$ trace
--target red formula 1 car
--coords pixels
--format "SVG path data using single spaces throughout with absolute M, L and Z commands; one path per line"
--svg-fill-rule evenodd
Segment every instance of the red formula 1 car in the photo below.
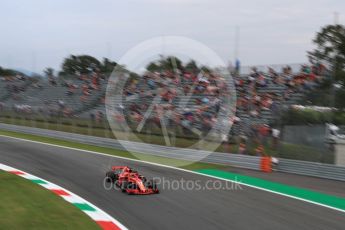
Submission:
M 142 194 L 140 195 L 148 194 L 152 194 L 159 193 L 159 191 L 156 184 L 153 180 L 148 180 L 143 176 L 141 175 L 136 171 L 127 166 L 113 166 L 111 170 L 106 173 L 106 181 L 110 183 L 114 183 L 116 185 L 121 188 L 122 192 L 126 192 L 128 194 Z

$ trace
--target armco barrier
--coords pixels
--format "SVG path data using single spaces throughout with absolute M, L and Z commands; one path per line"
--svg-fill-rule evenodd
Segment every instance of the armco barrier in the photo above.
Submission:
M 335 165 L 319 163 L 294 160 L 286 159 L 280 159 L 277 168 L 278 171 L 297 174 L 305 175 L 323 178 L 338 180 L 345 181 L 345 167 L 335 166 Z
M 69 141 L 73 141 L 81 143 L 124 150 L 124 148 L 118 141 L 114 139 L 97 137 L 64 132 L 45 129 L 34 128 L 30 127 L 12 125 L 0 123 L 0 129 L 42 136 L 46 137 L 57 138 Z M 135 152 L 156 156 L 165 157 L 181 160 L 194 160 L 198 161 L 209 152 L 200 150 L 180 148 L 171 147 L 135 142 L 126 142 L 131 144 L 131 150 Z M 260 170 L 260 157 L 215 152 L 202 159 L 200 162 L 221 164 L 238 167 L 256 170 Z
M 345 181 L 345 167 L 341 167 L 333 165 L 311 162 L 286 159 L 279 159 L 279 164 L 275 168 L 277 171 L 317 177 L 338 180 Z M 117 141 L 113 139 L 90 136 L 43 129 L 12 125 L 0 123 L 0 129 L 25 133 L 30 134 L 62 139 L 82 143 L 118 149 L 124 149 L 122 145 Z M 200 159 L 197 157 L 206 152 L 200 150 L 169 147 L 157 145 L 133 142 L 131 142 L 132 149 L 139 153 L 182 160 L 187 160 Z M 215 163 L 238 167 L 256 170 L 260 170 L 260 157 L 214 152 L 201 160 L 201 162 L 210 163 Z

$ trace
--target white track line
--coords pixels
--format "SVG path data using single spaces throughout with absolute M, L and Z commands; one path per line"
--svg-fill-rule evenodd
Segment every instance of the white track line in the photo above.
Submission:
M 2 135 L 0 133 L 0 137 L 4 137 L 23 141 L 40 144 L 45 145 L 62 148 L 78 151 L 85 152 L 93 154 L 101 155 L 115 158 L 127 160 L 137 162 L 153 165 L 181 171 L 194 174 L 217 179 L 230 182 L 236 183 L 249 187 L 264 191 L 282 196 L 291 198 L 309 203 L 320 206 L 324 207 L 341 212 L 345 213 L 345 210 L 344 210 L 320 203 L 294 196 L 278 192 L 260 187 L 241 182 L 237 181 L 214 176 L 201 173 L 193 171 L 175 167 L 156 163 L 145 161 L 134 159 L 118 156 L 116 156 L 104 153 L 87 150 L 64 146 L 36 141 L 20 138 L 10 136 Z

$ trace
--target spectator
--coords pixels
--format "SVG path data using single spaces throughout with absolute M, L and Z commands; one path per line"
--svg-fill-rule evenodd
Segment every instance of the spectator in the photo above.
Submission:
M 255 149 L 255 152 L 256 156 L 265 156 L 264 146 L 261 144 Z
M 246 154 L 246 146 L 245 142 L 241 142 L 239 145 L 239 152 L 237 153 L 242 154 Z
M 278 145 L 278 143 L 280 136 L 280 130 L 279 130 L 275 128 L 273 128 L 272 131 L 272 149 L 276 149 Z

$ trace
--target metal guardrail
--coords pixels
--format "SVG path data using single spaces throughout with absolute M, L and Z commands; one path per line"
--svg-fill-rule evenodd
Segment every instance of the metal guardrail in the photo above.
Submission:
M 336 166 L 336 165 L 327 164 L 312 162 L 300 161 L 296 160 L 284 159 L 280 159 L 279 164 L 277 168 L 277 170 L 282 172 L 298 174 L 317 177 L 338 180 L 345 181 L 345 167 Z
M 143 143 L 135 142 L 124 142 L 131 145 L 131 150 L 140 153 L 156 156 L 165 157 L 182 160 L 199 160 L 201 156 L 207 156 L 199 161 L 206 163 L 213 163 L 226 165 L 256 170 L 260 170 L 260 157 L 235 154 L 214 152 L 210 155 L 206 155 L 210 152 L 200 150 L 180 148 L 170 147 Z M 286 159 L 279 159 L 279 163 L 275 169 L 277 171 L 317 177 L 338 180 L 345 181 L 345 167 L 336 166 L 334 165 Z M 122 150 L 126 150 L 120 142 L 114 139 L 97 137 L 64 132 L 51 130 L 20 126 L 5 124 L 0 123 L 0 129 L 25 133 L 60 139 L 99 146 L 112 148 Z
M 199 161 L 206 163 L 222 164 L 232 166 L 256 170 L 260 170 L 260 157 L 215 152 L 213 153 L 206 151 L 191 149 L 171 147 L 136 142 L 120 141 L 126 145 L 130 145 L 130 150 L 134 152 L 141 153 L 149 155 L 189 161 Z M 114 139 L 97 137 L 65 132 L 21 126 L 12 125 L 0 123 L 0 129 L 30 134 L 37 135 L 82 143 L 104 147 L 108 147 L 121 150 L 127 150 L 120 142 Z

